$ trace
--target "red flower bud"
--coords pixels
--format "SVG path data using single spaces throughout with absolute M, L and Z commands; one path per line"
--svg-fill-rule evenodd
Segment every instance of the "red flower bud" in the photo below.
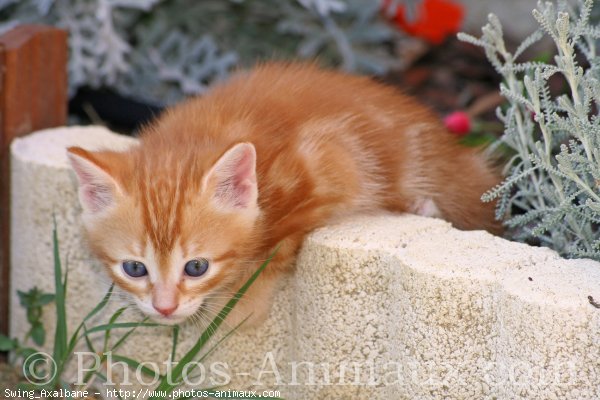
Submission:
M 467 134 L 471 131 L 471 121 L 469 115 L 465 112 L 461 111 L 457 111 L 447 115 L 444 119 L 444 124 L 450 132 L 459 136 L 463 136 Z
M 433 44 L 439 44 L 443 42 L 447 36 L 452 35 L 459 31 L 465 14 L 463 6 L 454 0 L 422 0 L 417 7 L 415 15 L 411 18 L 407 18 L 405 7 L 402 5 L 398 6 L 396 14 L 393 18 L 398 27 L 399 27 L 409 34 L 426 40 Z M 390 5 L 390 1 L 383 1 L 383 11 L 389 10 Z

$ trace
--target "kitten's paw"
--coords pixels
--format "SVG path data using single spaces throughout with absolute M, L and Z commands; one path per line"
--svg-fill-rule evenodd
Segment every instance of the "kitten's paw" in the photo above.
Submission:
M 425 217 L 442 218 L 442 214 L 433 199 L 429 198 L 422 198 L 417 200 L 413 204 L 411 208 L 411 212 L 417 215 L 423 216 Z

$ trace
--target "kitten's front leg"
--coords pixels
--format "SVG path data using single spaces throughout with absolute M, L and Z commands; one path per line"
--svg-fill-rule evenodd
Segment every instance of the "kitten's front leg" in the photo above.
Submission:
M 256 280 L 240 300 L 227 318 L 227 322 L 233 327 L 248 317 L 249 317 L 242 327 L 249 327 L 258 326 L 267 319 L 272 305 L 274 293 L 278 287 L 279 277 L 271 276 L 259 276 Z
M 298 233 L 283 240 L 277 248 L 276 252 L 273 256 L 273 250 L 265 255 L 264 260 L 272 254 L 273 258 L 243 296 L 229 315 L 227 319 L 228 323 L 234 326 L 245 318 L 250 316 L 244 326 L 256 326 L 263 322 L 268 317 L 272 304 L 274 294 L 283 276 L 292 272 L 296 255 L 305 235 Z M 243 285 L 260 264 L 257 264 L 256 267 L 249 269 L 247 273 L 239 283 L 239 286 L 235 288 L 235 293 Z
M 231 311 L 224 322 L 231 328 L 237 325 L 247 318 L 247 321 L 243 324 L 242 328 L 258 326 L 267 319 L 271 308 L 274 294 L 278 286 L 280 279 L 280 275 L 261 274 L 253 283 Z M 208 296 L 199 312 L 204 313 L 206 317 L 200 318 L 201 320 L 210 321 L 225 307 L 228 302 L 247 280 L 250 275 L 247 275 L 239 286 L 234 286 L 230 290 L 218 292 Z

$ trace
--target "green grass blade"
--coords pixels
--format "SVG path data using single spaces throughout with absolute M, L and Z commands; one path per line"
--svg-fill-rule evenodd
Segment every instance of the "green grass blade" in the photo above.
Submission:
M 148 320 L 148 318 L 144 318 L 141 322 L 136 322 L 134 327 L 133 327 L 122 336 L 119 339 L 111 349 L 111 353 L 118 349 L 137 328 L 142 324 Z M 82 381 L 86 382 L 95 374 L 97 375 L 101 373 L 97 370 L 89 371 L 88 372 Z M 107 352 L 105 347 L 100 359 L 99 367 L 106 361 L 106 354 Z M 86 342 L 90 342 L 89 336 L 90 332 L 84 325 L 84 334 Z M 113 326 L 117 324 L 111 324 L 114 325 L 108 329 L 115 329 Z M 107 342 L 103 345 L 106 346 Z M 116 313 L 113 316 L 114 319 Z
M 248 289 L 270 262 L 277 252 L 277 248 L 274 253 L 262 264 L 222 309 L 203 332 L 198 340 L 195 344 L 183 357 L 177 364 L 171 374 L 172 378 L 170 383 L 168 379 L 163 379 L 156 388 L 156 392 L 164 392 L 171 393 L 179 384 L 184 369 L 199 353 L 216 331 L 233 308 L 239 301 Z M 150 400 L 160 400 L 155 395 Z M 188 368 L 188 372 L 192 372 L 193 368 Z
M 87 332 L 87 328 L 84 323 L 83 325 L 82 323 L 83 329 L 83 337 L 85 338 L 85 342 L 88 348 L 88 350 L 95 354 L 97 354 L 93 344 L 92 343 Z M 88 371 L 85 375 L 85 376 L 83 380 L 86 384 L 94 374 L 99 375 L 97 376 L 102 376 L 102 375 L 97 369 L 94 371 Z M 102 365 L 102 361 L 98 364 Z
M 201 362 L 205 360 L 213 351 L 217 349 L 218 346 L 228 338 L 236 331 L 240 328 L 239 327 L 249 319 L 251 315 L 250 315 L 245 318 L 233 328 L 225 335 L 216 342 L 197 362 Z
M 96 353 L 95 347 L 93 345 L 89 337 L 86 325 L 84 324 L 82 325 L 83 329 L 83 336 L 87 346 L 88 350 L 93 353 Z
M 239 327 L 249 319 L 251 315 L 250 315 L 245 318 L 233 328 L 225 335 L 216 342 L 203 356 L 198 359 L 198 363 L 200 363 L 206 359 L 212 352 L 218 348 L 218 346 L 234 333 Z M 215 387 L 211 389 L 214 390 L 219 389 L 219 387 Z M 195 379 L 199 377 L 200 376 L 195 376 L 191 379 Z M 192 368 L 191 367 L 190 371 L 194 369 Z M 206 390 L 212 390 L 210 389 L 203 389 Z
M 67 344 L 66 307 L 65 306 L 66 296 L 64 283 L 62 279 L 62 269 L 59 250 L 59 242 L 56 224 L 56 219 L 53 215 L 53 246 L 54 264 L 55 286 L 56 325 L 53 355 L 53 359 L 57 360 L 57 370 L 55 374 L 54 383 L 59 379 L 64 366 L 62 360 L 66 358 Z
M 79 333 L 85 325 L 85 319 L 78 327 L 72 336 L 69 342 L 65 355 L 64 363 L 68 359 L 74 350 L 75 347 L 80 338 Z M 114 322 L 113 318 L 115 319 L 128 307 L 123 307 L 116 312 L 112 317 L 110 322 L 112 323 Z M 105 332 L 104 348 L 103 352 L 107 351 L 106 350 L 107 343 L 109 339 L 110 333 L 110 329 Z M 89 335 L 90 331 L 86 329 L 81 337 L 85 337 L 86 342 L 89 342 Z
M 113 351 L 118 349 L 126 340 L 140 325 L 138 324 L 143 324 L 150 318 L 146 317 L 134 327 L 132 328 L 122 336 L 119 339 L 112 348 Z
M 157 323 L 152 323 L 130 322 L 124 322 L 126 323 L 121 323 L 107 324 L 99 325 L 89 329 L 88 332 L 89 334 L 97 332 L 103 332 L 107 330 L 118 329 L 138 327 L 150 327 L 165 326 Z
M 138 323 L 132 328 L 119 338 L 115 344 L 111 349 L 111 353 L 118 349 L 137 328 L 141 324 L 148 320 L 147 316 L 145 319 Z M 88 372 L 84 378 L 84 382 L 87 382 L 94 374 L 101 375 L 98 370 L 88 371 Z M 101 359 L 99 365 L 100 368 L 106 360 L 106 352 L 101 355 Z M 84 332 L 86 341 L 89 341 L 89 332 L 84 324 Z
M 65 266 L 64 277 L 62 287 L 63 287 L 63 291 L 65 298 L 65 302 L 66 300 L 66 295 L 68 288 L 68 277 L 69 273 L 68 254 L 66 258 L 65 256 Z
M 84 328 L 84 336 L 86 341 L 89 341 L 88 335 L 89 331 L 86 330 L 85 323 L 104 308 L 108 302 L 112 295 L 114 287 L 114 284 L 113 284 L 100 302 L 96 305 L 94 309 L 88 313 L 84 319 L 77 328 L 71 337 L 67 349 L 66 355 L 71 354 L 80 338 L 79 334 L 82 328 Z
M 112 284 L 107 292 L 103 298 L 95 307 L 92 311 L 90 311 L 84 319 L 84 322 L 86 322 L 94 316 L 104 308 L 110 299 L 113 293 L 114 289 L 114 284 Z
M 114 325 L 116 321 L 122 314 L 127 308 L 128 307 L 121 307 L 113 314 L 109 320 L 108 326 L 109 325 Z M 110 334 L 112 329 L 107 329 L 104 336 L 103 353 L 106 353 L 108 350 L 108 346 L 110 338 Z
M 178 338 L 180 329 L 178 325 L 173 326 L 173 336 L 171 354 L 171 362 L 175 362 L 176 351 L 178 342 Z
M 94 374 L 104 382 L 106 382 L 107 381 L 107 377 L 103 374 L 101 372 L 97 372 Z

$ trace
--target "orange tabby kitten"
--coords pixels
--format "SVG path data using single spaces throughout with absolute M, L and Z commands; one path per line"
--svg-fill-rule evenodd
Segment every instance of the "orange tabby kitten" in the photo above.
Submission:
M 201 97 L 189 100 L 166 111 L 157 121 L 143 131 L 139 145 L 123 153 L 109 151 L 91 152 L 75 147 L 69 149 L 69 158 L 77 175 L 84 223 L 93 252 L 105 263 L 115 282 L 133 296 L 142 311 L 162 323 L 178 323 L 199 311 L 223 304 L 224 299 L 236 291 L 280 243 L 280 250 L 236 309 L 239 317 L 252 312 L 256 321 L 268 314 L 271 292 L 279 276 L 289 271 L 305 234 L 340 217 L 379 209 L 444 218 L 463 229 L 486 229 L 496 233 L 499 228 L 494 219 L 493 205 L 480 203 L 480 195 L 500 180 L 480 152 L 458 145 L 434 114 L 414 100 L 367 78 L 333 72 L 302 64 L 268 64 L 238 75 Z

